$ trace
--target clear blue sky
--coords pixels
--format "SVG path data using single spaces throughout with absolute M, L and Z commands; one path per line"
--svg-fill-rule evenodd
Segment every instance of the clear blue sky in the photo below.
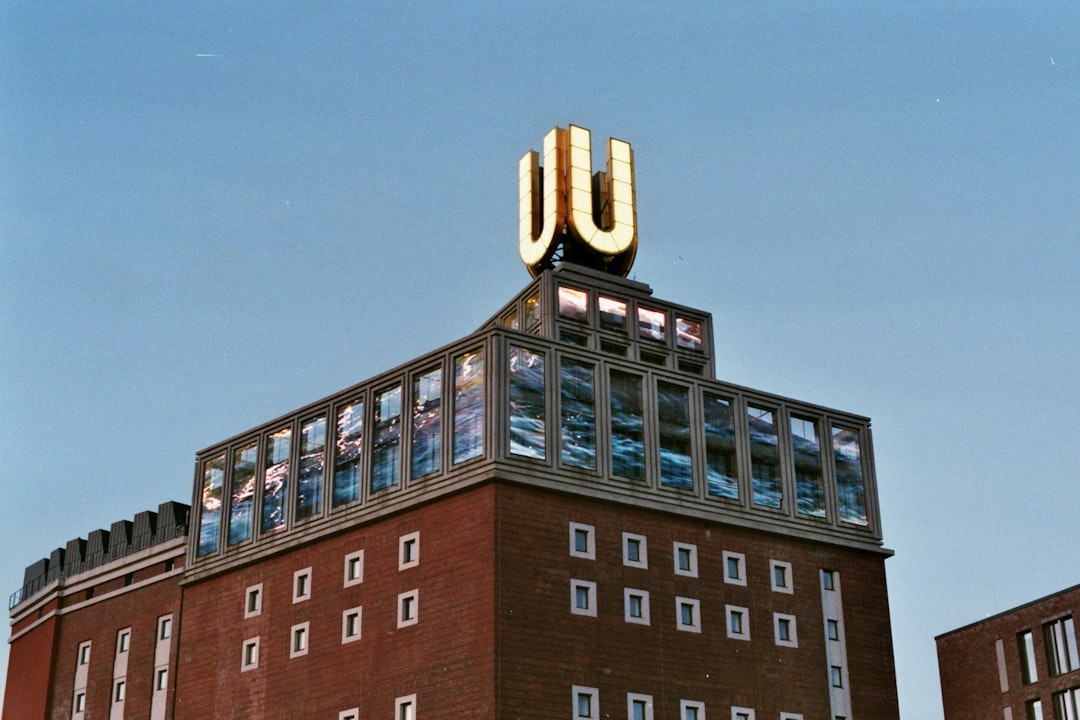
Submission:
M 170 499 L 190 502 L 195 451 L 471 332 L 530 279 L 517 257 L 517 160 L 553 126 L 574 123 L 634 144 L 641 245 L 633 274 L 665 298 L 714 312 L 720 378 L 872 417 L 886 545 L 901 709 L 904 720 L 941 719 L 934 635 L 1079 582 L 1077 484 L 1080 459 L 1080 248 L 1080 8 L 1061 2 L 422 3 L 8 2 L 0 6 L 0 418 L 1 586 L 16 591 L 24 567 L 67 541 Z

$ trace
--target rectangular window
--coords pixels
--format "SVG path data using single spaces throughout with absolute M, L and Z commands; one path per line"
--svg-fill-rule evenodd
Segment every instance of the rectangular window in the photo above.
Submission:
M 286 522 L 286 499 L 288 495 L 288 484 L 290 465 L 292 432 L 291 428 L 284 428 L 267 437 L 265 452 L 265 464 L 262 493 L 262 510 L 261 529 L 263 533 L 271 532 L 283 528 Z
M 842 668 L 838 666 L 830 666 L 830 683 L 832 687 L 840 688 L 844 687 L 843 682 L 843 677 Z
M 359 550 L 345 556 L 344 563 L 344 587 L 347 587 L 363 583 L 364 550 Z
M 84 665 L 88 664 L 90 658 L 91 644 L 89 641 L 79 644 L 77 652 L 77 659 L 78 665 Z
M 703 397 L 703 408 L 705 432 L 707 491 L 710 496 L 737 500 L 739 496 L 738 477 L 736 457 L 735 430 L 731 400 L 704 392 Z
M 114 685 L 113 696 L 113 703 L 121 703 L 125 700 L 126 694 L 126 684 L 125 680 L 117 680 Z
M 703 702 L 687 700 L 684 699 L 680 701 L 680 720 L 706 720 L 705 711 L 705 706 Z
M 338 720 L 359 720 L 359 708 L 351 708 L 353 709 L 344 710 L 339 712 L 339 716 Z
M 778 613 L 774 613 L 774 632 L 775 644 L 779 646 L 790 647 L 798 647 L 796 616 Z
M 408 696 L 395 699 L 395 720 L 416 720 L 416 709 L 417 704 L 416 695 L 414 694 Z
M 544 355 L 511 345 L 509 354 L 510 390 L 510 452 L 515 455 L 542 460 L 546 458 L 546 412 L 544 396 Z
M 1073 618 L 1068 616 L 1043 625 L 1049 672 L 1052 677 L 1080 669 L 1080 662 Z
M 827 638 L 831 641 L 840 641 L 839 624 L 837 620 L 833 619 L 827 619 Z
M 770 508 L 780 508 L 782 504 L 782 489 L 778 458 L 778 442 L 774 410 L 748 405 L 747 416 L 750 439 L 751 466 L 753 504 Z
M 563 286 L 559 286 L 558 291 L 559 311 L 560 317 L 582 322 L 587 322 L 588 294 L 586 291 Z
M 824 518 L 826 514 L 822 466 L 818 425 L 814 419 L 792 415 L 790 421 L 792 440 L 793 461 L 796 479 L 796 508 L 801 515 L 818 518 Z
M 570 609 L 572 614 L 596 617 L 597 613 L 596 594 L 596 583 L 588 581 L 576 579 L 571 579 L 570 583 L 571 595 L 571 605 Z
M 598 703 L 598 690 L 592 687 L 572 686 L 573 713 L 573 720 L 593 720 L 599 718 Z
M 748 608 L 729 605 L 726 605 L 725 610 L 727 629 L 727 636 L 733 639 L 750 640 L 750 630 L 748 616 Z
M 701 633 L 700 618 L 700 600 L 681 597 L 676 597 L 676 624 L 678 630 L 683 631 Z
M 418 531 L 399 537 L 399 570 L 404 570 L 419 565 L 419 543 L 420 533 Z
M 792 567 L 791 563 L 777 560 L 770 560 L 771 579 L 772 591 L 790 594 L 793 594 L 792 573 Z
M 416 624 L 418 621 L 418 588 L 398 595 L 398 618 L 397 627 L 400 628 Z
M 363 400 L 358 400 L 340 408 L 337 413 L 335 443 L 334 470 L 332 505 L 336 507 L 359 500 L 362 450 L 364 405 Z
M 158 633 L 158 639 L 161 640 L 171 639 L 172 615 L 159 618 Z
M 85 710 L 85 692 L 77 692 L 75 695 L 73 704 L 75 713 L 83 713 Z
M 723 555 L 724 569 L 725 567 L 724 581 L 729 584 L 746 586 L 747 582 L 746 577 L 745 554 L 728 551 L 724 551 Z
M 294 572 L 292 602 L 296 603 L 309 600 L 311 596 L 311 584 L 312 568 L 310 567 Z
M 304 422 L 301 427 L 301 440 L 298 485 L 296 504 L 296 520 L 302 520 L 319 515 L 322 511 L 325 470 L 325 458 L 327 419 L 323 416 Z
M 1052 699 L 1054 710 L 1054 720 L 1077 720 L 1080 716 L 1080 687 L 1077 687 L 1053 694 Z
M 657 406 L 660 471 L 660 482 L 663 486 L 690 490 L 693 486 L 693 477 L 690 450 L 689 392 L 688 388 L 663 382 L 657 382 Z
M 624 588 L 624 620 L 629 623 L 640 624 L 646 625 L 650 624 L 649 601 L 649 595 L 648 591 L 630 588 Z
M 130 643 L 131 632 L 130 628 L 119 630 L 117 638 L 117 653 L 119 654 L 128 652 Z
M 595 526 L 572 522 L 569 525 L 570 556 L 593 560 L 595 559 Z
M 411 477 L 416 478 L 438 472 L 441 468 L 442 404 L 442 369 L 438 368 L 414 378 L 413 387 L 411 470 Z
M 627 566 L 632 567 L 647 569 L 648 565 L 647 556 L 647 539 L 644 535 L 622 532 L 623 546 L 623 564 Z
M 641 338 L 663 342 L 666 338 L 666 313 L 663 311 L 650 309 L 643 307 L 638 307 L 638 321 L 639 335 Z
M 484 431 L 485 427 L 484 406 L 485 371 L 484 353 L 481 349 L 473 352 L 463 354 L 455 358 L 454 395 L 454 462 L 456 463 L 482 456 L 484 452 Z
M 401 433 L 401 385 L 377 393 L 374 399 L 374 434 L 372 464 L 371 491 L 376 492 L 398 486 L 400 475 L 401 449 L 400 445 Z
M 306 655 L 308 651 L 309 639 L 308 641 L 309 626 L 309 622 L 305 622 L 292 626 L 291 631 L 291 635 L 290 658 L 293 658 Z
M 154 682 L 154 691 L 163 691 L 167 689 L 168 683 L 168 668 L 161 668 L 156 670 Z
M 199 543 L 197 553 L 200 556 L 215 552 L 218 548 L 218 542 L 222 511 L 223 488 L 225 473 L 225 455 L 221 454 L 203 463 L 203 479 L 201 491 L 201 504 L 199 532 Z
M 361 629 L 362 607 L 355 607 L 343 611 L 342 620 L 342 633 L 341 642 L 344 643 L 352 642 L 361 638 Z
M 1017 638 L 1021 665 L 1021 670 L 1022 680 L 1025 685 L 1033 683 L 1038 680 L 1038 672 L 1036 664 L 1033 634 L 1031 630 L 1025 630 L 1018 634 Z
M 755 712 L 752 708 L 736 707 L 732 707 L 731 712 L 731 716 L 732 720 L 755 720 Z
M 258 453 L 258 444 L 253 442 L 233 451 L 233 458 L 228 535 L 229 546 L 248 540 L 252 537 L 254 507 L 256 487 L 256 476 Z
M 781 712 L 779 720 L 804 720 L 803 715 L 798 713 Z
M 610 374 L 610 406 L 612 469 L 613 474 L 636 480 L 644 480 L 644 458 L 643 411 L 641 377 L 613 370 Z
M 1025 714 L 1026 720 L 1045 720 L 1043 713 L 1041 699 L 1033 699 L 1035 700 L 1030 700 L 1025 703 Z
M 829 570 L 822 570 L 821 574 L 823 591 L 836 591 L 836 572 Z
M 561 435 L 561 462 L 566 465 L 592 470 L 596 469 L 596 425 L 594 391 L 594 373 L 592 365 L 563 356 L 560 363 Z
M 702 351 L 702 335 L 700 322 L 686 319 L 680 317 L 676 317 L 676 343 L 677 347 L 696 351 Z
M 245 594 L 245 606 L 244 617 L 245 619 L 261 615 L 262 605 L 262 594 L 263 586 L 261 583 L 256 585 L 248 587 Z
M 865 489 L 860 452 L 860 437 L 857 429 L 833 425 L 832 430 L 832 443 L 836 474 L 839 515 L 841 521 L 864 526 L 868 525 L 865 495 Z
M 598 298 L 598 305 L 601 329 L 625 333 L 627 325 L 627 306 L 626 302 L 601 295 Z
M 245 639 L 242 646 L 242 657 L 241 672 L 257 668 L 259 663 L 259 649 L 260 641 L 258 637 Z
M 653 720 L 653 701 L 652 696 L 634 693 L 627 693 L 627 710 L 628 720 Z
M 673 547 L 675 564 L 674 569 L 674 574 L 691 577 L 698 577 L 697 549 L 696 545 L 678 542 L 674 542 Z

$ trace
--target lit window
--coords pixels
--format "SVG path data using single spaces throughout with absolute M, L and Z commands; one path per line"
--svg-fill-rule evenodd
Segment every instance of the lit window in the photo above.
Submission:
M 703 702 L 684 700 L 680 700 L 680 720 L 706 720 L 705 711 L 705 706 Z
M 638 307 L 638 324 L 640 337 L 647 339 L 659 341 L 664 341 L 666 336 L 666 315 L 664 311 L 650 309 L 643 307 Z
M 1068 616 L 1043 625 L 1049 672 L 1052 677 L 1080 669 L 1080 662 L 1073 618 Z
M 625 333 L 627 324 L 627 304 L 623 301 L 607 297 L 601 295 L 598 298 L 598 304 L 600 323 L 602 329 Z
M 839 622 L 833 619 L 827 619 L 827 638 L 831 641 L 840 641 Z
M 292 602 L 296 603 L 308 600 L 311 596 L 311 583 L 312 567 L 307 568 L 294 572 L 293 589 L 293 595 Z
M 563 286 L 558 287 L 559 313 L 561 317 L 583 322 L 587 321 L 588 292 Z
M 404 570 L 419 565 L 419 531 L 399 537 L 399 570 Z
M 342 619 L 342 637 L 341 641 L 343 644 L 357 640 L 361 638 L 361 629 L 362 607 L 356 607 L 343 611 Z
M 591 687 L 573 686 L 572 690 L 573 708 L 573 720 L 592 720 L 599 717 L 598 704 L 598 689 Z
M 308 651 L 309 641 L 308 637 L 309 629 L 309 622 L 306 622 L 292 626 L 291 631 L 291 635 L 290 658 L 306 655 Z
M 731 716 L 732 720 L 755 720 L 755 713 L 753 709 L 740 707 L 732 707 Z
M 523 316 L 525 329 L 530 329 L 540 322 L 540 306 L 538 294 L 533 294 L 525 299 L 524 304 L 524 311 Z
M 114 686 L 113 699 L 113 703 L 120 703 L 124 701 L 126 694 L 126 682 L 123 680 L 117 680 Z
M 155 691 L 162 691 L 167 689 L 168 681 L 168 668 L 161 668 L 156 671 L 155 676 L 155 683 L 154 685 Z
M 416 694 L 403 697 L 395 698 L 395 720 L 416 720 Z
M 627 710 L 628 720 L 653 720 L 653 701 L 652 696 L 632 693 L 627 693 Z
M 125 629 L 120 631 L 119 630 L 117 642 L 117 653 L 124 653 L 128 652 L 129 648 L 131 632 L 130 629 Z
M 571 613 L 579 615 L 584 615 L 594 617 L 597 615 L 596 601 L 596 582 L 573 579 L 570 581 L 571 595 Z
M 772 590 L 775 592 L 787 593 L 789 594 L 793 593 L 792 573 L 792 565 L 788 562 L 774 560 L 770 560 Z
M 416 624 L 418 621 L 418 588 L 398 595 L 398 619 L 397 626 L 399 628 Z
M 843 682 L 843 677 L 842 668 L 838 666 L 830 666 L 830 683 L 833 687 L 840 688 L 844 687 Z
M 700 322 L 677 317 L 676 320 L 676 331 L 677 329 L 676 343 L 678 347 L 698 351 L 702 350 L 702 335 Z
M 796 618 L 792 615 L 774 613 L 774 628 L 775 642 L 778 646 L 791 647 L 798 647 Z
M 674 560 L 674 574 L 679 575 L 693 577 L 698 577 L 697 549 L 696 545 L 677 542 L 673 542 Z
M 244 618 L 249 618 L 257 616 L 261 614 L 262 606 L 262 591 L 263 587 L 261 583 L 256 585 L 248 587 L 246 591 L 245 607 Z
M 623 540 L 623 564 L 632 567 L 643 568 L 648 568 L 647 557 L 647 540 L 645 536 L 625 532 L 622 534 Z
M 258 667 L 259 661 L 259 651 L 260 639 L 256 637 L 244 640 L 242 648 L 242 658 L 241 671 L 247 671 Z
M 650 623 L 649 608 L 649 595 L 648 591 L 629 588 L 624 588 L 624 609 L 625 621 L 631 623 L 648 625 Z
M 725 571 L 724 578 L 726 583 L 744 586 L 747 584 L 746 578 L 745 555 L 738 553 L 727 551 L 723 551 L 723 559 Z
M 344 565 L 344 586 L 347 587 L 362 583 L 363 579 L 364 555 L 364 550 L 359 550 L 345 556 Z
M 821 574 L 822 578 L 822 589 L 828 591 L 836 591 L 836 582 L 837 580 L 835 571 L 827 570 L 822 570 Z
M 171 635 L 172 620 L 171 616 L 166 616 L 159 619 L 159 623 L 158 640 L 164 640 L 169 639 Z
M 588 559 L 595 559 L 595 529 L 592 525 L 588 525 L 572 522 L 569 525 L 570 556 Z
M 681 597 L 676 597 L 676 619 L 677 629 L 683 631 L 701 633 L 700 618 L 700 600 Z
M 748 608 L 730 605 L 726 605 L 725 609 L 727 628 L 727 635 L 729 638 L 742 640 L 750 640 L 749 614 Z

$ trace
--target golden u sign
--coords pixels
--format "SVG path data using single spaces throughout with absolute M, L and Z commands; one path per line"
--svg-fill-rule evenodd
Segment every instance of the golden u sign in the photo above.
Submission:
M 574 262 L 623 277 L 629 273 L 637 248 L 635 197 L 633 174 L 633 154 L 629 143 L 614 139 L 607 141 L 607 170 L 593 176 L 590 131 L 570 124 L 567 129 L 553 128 L 544 139 L 542 168 L 537 151 L 529 150 L 519 162 L 519 253 L 533 278 L 558 261 Z

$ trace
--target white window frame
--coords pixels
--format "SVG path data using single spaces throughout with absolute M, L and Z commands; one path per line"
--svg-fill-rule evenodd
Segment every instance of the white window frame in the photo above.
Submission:
M 578 579 L 570 579 L 570 610 L 572 614 L 593 617 L 597 617 L 597 585 L 595 582 Z M 578 607 L 577 598 L 579 589 L 586 590 L 589 602 L 588 607 L 584 608 Z
M 750 634 L 750 621 L 748 608 L 740 606 L 730 605 L 725 605 L 725 626 L 727 637 L 733 639 L 748 641 L 751 639 Z M 732 620 L 734 615 L 739 615 L 740 619 L 741 631 L 736 631 L 732 629 Z
M 248 587 L 247 586 L 244 597 L 244 619 L 252 618 L 261 615 L 262 611 L 263 585 L 262 582 Z
M 681 631 L 699 633 L 701 632 L 701 623 L 700 600 L 692 598 L 680 597 L 675 597 L 676 623 L 676 628 Z M 688 624 L 683 622 L 683 608 L 687 606 L 692 607 L 692 622 Z
M 779 613 L 773 613 L 774 637 L 776 646 L 798 648 L 797 620 L 795 615 Z M 789 639 L 785 640 L 781 638 L 780 628 L 785 621 L 788 623 Z
M 411 695 L 399 697 L 395 699 L 395 720 L 416 720 L 417 712 L 417 694 L 411 694 Z
M 80 690 L 75 693 L 73 700 L 73 713 L 81 716 L 85 711 L 85 697 L 86 695 L 85 690 Z
M 255 669 L 259 667 L 260 644 L 260 636 L 245 639 L 242 644 L 241 672 Z
M 694 544 L 679 542 L 673 542 L 674 575 L 698 578 L 698 559 L 697 546 Z M 680 567 L 680 551 L 686 551 L 689 562 L 689 568 L 685 569 Z
M 838 584 L 837 572 L 833 570 L 821 569 L 821 582 L 822 590 L 826 592 L 836 592 Z
M 116 650 L 117 654 L 123 654 L 129 652 L 130 647 L 131 629 L 130 627 L 119 630 L 117 634 L 117 648 Z
M 420 561 L 420 532 L 416 531 L 399 537 L 399 571 L 409 569 L 418 566 Z
M 154 692 L 158 692 L 166 690 L 168 686 L 168 667 L 163 668 L 156 668 L 154 675 Z
M 624 588 L 624 616 L 625 622 L 629 623 L 646 625 L 650 625 L 649 595 L 649 591 L 633 588 Z M 632 598 L 636 598 L 640 600 L 641 616 L 634 616 L 631 612 Z
M 112 704 L 119 704 L 123 703 L 126 697 L 126 678 L 114 679 L 112 695 Z
M 751 708 L 732 706 L 731 711 L 731 720 L 755 720 L 755 711 Z
M 348 554 L 344 557 L 343 580 L 343 587 L 349 587 L 363 583 L 364 563 L 364 550 L 362 549 Z
M 79 644 L 77 651 L 77 665 L 81 666 L 89 664 L 92 644 L 92 641 L 86 641 Z
M 832 642 L 839 642 L 841 638 L 840 633 L 840 622 L 834 619 L 828 618 L 826 620 L 826 639 Z M 831 630 L 835 629 L 835 638 Z
M 644 569 L 648 569 L 647 550 L 647 539 L 645 535 L 623 532 L 622 535 L 623 557 L 623 565 L 625 566 Z M 630 557 L 630 547 L 636 542 L 638 550 L 638 559 L 633 561 Z
M 595 527 L 592 525 L 574 522 L 569 522 L 569 552 L 570 556 L 584 559 L 595 560 Z M 577 535 L 579 531 L 585 533 L 586 541 L 586 550 L 577 550 Z
M 746 571 L 746 563 L 745 554 L 732 551 L 723 551 L 723 571 L 724 583 L 742 586 L 747 586 Z M 730 573 L 731 561 L 735 561 L 737 576 L 733 577 Z
M 341 643 L 344 644 L 360 640 L 362 636 L 362 605 L 342 611 L 342 628 Z M 350 618 L 355 618 L 355 632 L 350 635 Z
M 157 640 L 166 640 L 171 638 L 172 626 L 172 614 L 158 617 Z
M 780 712 L 780 720 L 804 720 L 803 715 L 804 714 L 798 713 Z
M 418 588 L 398 594 L 397 602 L 397 627 L 401 628 L 414 625 L 418 623 L 418 600 L 419 592 Z M 408 617 L 406 617 L 406 611 L 408 611 Z
M 635 703 L 644 703 L 644 720 L 653 720 L 653 697 L 650 695 L 635 693 L 627 693 L 627 716 L 628 720 L 634 720 L 633 710 Z
M 345 710 L 339 712 L 338 720 L 359 720 L 359 709 L 360 708 L 356 707 Z
M 312 599 L 312 567 L 310 567 L 295 571 L 293 575 L 292 592 L 292 603 L 295 604 Z
M 688 710 L 695 710 L 696 716 L 693 720 L 706 720 L 706 712 L 704 702 L 680 699 L 680 711 L 679 720 L 691 720 L 688 716 Z
M 794 594 L 792 564 L 788 562 L 770 559 L 770 582 L 772 591 L 781 593 Z M 777 570 L 782 570 L 786 585 L 777 585 L 776 580 Z
M 597 688 L 591 687 L 574 685 L 572 688 L 572 720 L 598 720 L 599 716 L 599 693 Z M 588 714 L 584 714 L 579 713 L 580 701 L 583 695 L 589 697 L 589 709 Z
M 829 675 L 830 679 L 830 687 L 841 689 L 845 687 L 843 677 L 843 667 L 836 665 L 830 665 L 830 671 Z
M 291 626 L 289 635 L 290 659 L 307 655 L 309 651 L 311 643 L 310 632 L 310 620 Z

